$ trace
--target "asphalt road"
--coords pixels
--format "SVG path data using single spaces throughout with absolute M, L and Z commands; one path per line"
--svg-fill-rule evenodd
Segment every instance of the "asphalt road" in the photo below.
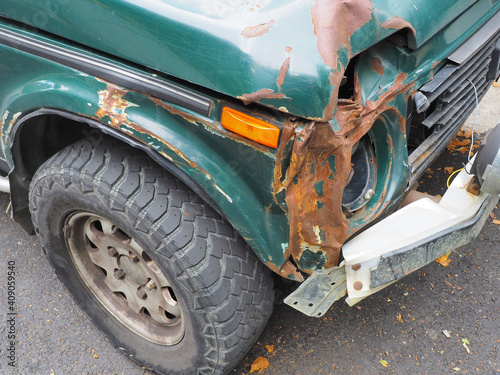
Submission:
M 433 374 L 500 374 L 500 228 L 490 218 L 479 236 L 473 243 L 452 253 L 450 266 L 444 267 L 434 262 L 351 308 L 342 301 L 336 303 L 324 317 L 319 319 L 307 317 L 285 305 L 278 305 L 263 335 L 233 373 L 247 374 L 254 359 L 260 356 L 269 359 L 270 365 L 262 374 L 384 374 L 388 373 Z M 9 262 L 15 262 L 16 280 L 15 326 L 18 332 L 16 347 L 16 369 L 9 366 L 7 345 L 0 346 L 0 374 L 110 374 L 149 375 L 150 373 L 121 354 L 93 325 L 86 316 L 73 302 L 48 265 L 37 239 L 24 233 L 4 212 L 8 204 L 8 196 L 0 193 L 0 278 L 0 313 L 3 321 L 0 325 L 0 342 L 6 343 L 9 331 L 6 289 Z M 462 155 L 446 152 L 427 175 L 423 188 L 437 194 L 443 191 L 446 178 L 445 166 L 460 166 Z M 491 90 L 494 103 L 481 122 L 500 120 L 498 106 L 500 88 Z M 500 209 L 496 208 L 493 215 L 500 220 Z M 469 354 L 463 342 L 468 342 Z M 387 361 L 387 367 L 383 366 L 380 361 Z M 266 346 L 274 346 L 270 353 Z M 450 338 L 442 332 L 448 331 Z

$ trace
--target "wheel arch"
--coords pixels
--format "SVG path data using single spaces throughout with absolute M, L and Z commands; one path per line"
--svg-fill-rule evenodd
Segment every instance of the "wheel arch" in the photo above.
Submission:
M 53 155 L 67 146 L 83 138 L 101 134 L 105 134 L 144 152 L 159 165 L 184 183 L 221 215 L 225 216 L 215 201 L 188 175 L 167 159 L 143 143 L 128 135 L 93 119 L 73 113 L 57 109 L 38 109 L 19 119 L 13 130 L 11 150 L 13 166 L 9 174 L 11 190 L 12 211 L 13 217 L 27 232 L 33 233 L 33 226 L 28 208 L 28 199 L 29 185 L 32 177 L 38 168 Z

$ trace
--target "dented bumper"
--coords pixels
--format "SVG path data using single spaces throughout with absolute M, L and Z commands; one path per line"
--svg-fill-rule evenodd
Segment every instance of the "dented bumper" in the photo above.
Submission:
M 478 152 L 476 159 L 481 160 L 487 173 L 479 173 L 480 178 L 467 172 L 475 169 L 478 164 L 471 161 L 465 169 L 461 171 L 438 203 L 428 198 L 424 198 L 407 205 L 344 244 L 342 250 L 344 260 L 340 266 L 325 270 L 317 270 L 293 293 L 284 302 L 310 316 L 322 316 L 332 303 L 347 294 L 346 303 L 352 305 L 449 252 L 472 241 L 479 233 L 489 215 L 499 200 L 500 186 L 495 183 L 500 177 L 500 124 L 486 137 L 486 145 Z

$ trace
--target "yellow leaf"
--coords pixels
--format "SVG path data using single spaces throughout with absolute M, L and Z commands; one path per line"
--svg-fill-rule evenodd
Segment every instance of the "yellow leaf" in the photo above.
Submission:
M 448 259 L 448 258 L 447 254 L 444 255 L 440 257 L 441 258 L 436 259 L 436 263 L 437 262 L 443 266 L 447 266 L 451 263 L 451 259 Z
M 259 357 L 252 363 L 250 373 L 255 372 L 253 371 L 258 371 L 258 375 L 259 374 L 264 370 L 268 368 L 269 365 L 269 361 L 265 358 L 263 357 Z
M 444 167 L 444 170 L 447 174 L 451 174 L 453 172 L 454 168 L 452 167 Z
M 265 345 L 265 347 L 268 351 L 269 352 L 273 352 L 274 349 L 274 345 Z
M 404 319 L 403 321 L 401 313 L 398 313 L 397 316 L 397 321 L 401 323 L 404 323 Z
M 492 220 L 494 224 L 499 225 L 500 225 L 500 220 L 496 219 L 494 219 Z
M 385 360 L 380 360 L 380 362 L 379 360 L 380 364 L 384 367 L 388 367 L 388 362 Z
M 100 357 L 96 354 L 94 354 L 93 357 L 97 359 L 98 358 Z

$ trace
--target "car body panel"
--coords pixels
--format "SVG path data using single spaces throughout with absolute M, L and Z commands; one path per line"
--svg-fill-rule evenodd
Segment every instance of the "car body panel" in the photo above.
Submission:
M 201 188 L 266 264 L 280 275 L 297 280 L 319 268 L 329 268 L 338 264 L 342 243 L 366 226 L 396 209 L 408 187 L 409 173 L 406 133 L 409 100 L 418 88 L 429 81 L 450 54 L 500 8 L 499 0 L 448 0 L 437 5 L 421 0 L 409 6 L 394 2 L 359 0 L 340 2 L 298 0 L 290 3 L 282 1 L 268 2 L 260 9 L 243 8 L 232 13 L 227 1 L 218 16 L 178 2 L 152 1 L 78 1 L 56 0 L 45 3 L 32 0 L 15 1 L 5 0 L 0 5 L 0 29 L 13 32 L 32 41 L 54 45 L 69 58 L 62 60 L 24 49 L 22 41 L 5 41 L 2 46 L 1 103 L 3 153 L 11 168 L 17 167 L 9 148 L 24 117 L 43 107 L 75 114 L 84 120 L 91 120 L 140 142 L 166 160 Z M 210 105 L 206 114 L 170 102 L 88 71 L 85 63 L 77 63 L 70 57 L 75 53 L 173 85 L 208 98 Z M 363 209 L 348 217 L 342 205 L 342 194 L 350 177 L 352 149 L 367 135 L 377 151 L 378 174 L 376 186 Z M 222 105 L 234 106 L 281 128 L 280 144 L 277 149 L 270 149 L 224 130 L 219 122 Z M 351 98 L 338 98 L 338 91 L 348 64 L 355 55 L 353 94 Z M 403 47 L 383 39 L 403 29 L 408 40 Z M 244 106 L 256 102 L 271 108 L 254 105 Z
M 275 160 L 272 150 L 262 147 L 251 147 L 243 141 L 231 135 L 210 118 L 200 119 L 159 100 L 134 91 L 129 91 L 95 77 L 41 58 L 37 58 L 0 45 L 1 60 L 9 64 L 1 73 L 3 82 L 0 93 L 3 99 L 0 106 L 1 122 L 2 152 L 11 169 L 16 167 L 9 146 L 13 143 L 18 124 L 23 122 L 23 117 L 42 107 L 80 115 L 83 121 L 97 121 L 141 142 L 155 151 L 198 184 L 216 204 L 263 261 L 283 265 L 283 244 L 287 244 L 288 226 L 285 214 L 275 203 L 270 188 L 262 189 L 263 185 L 272 186 Z
M 500 5 L 500 0 L 443 0 L 438 3 L 422 0 L 414 1 L 410 7 L 397 1 L 367 0 L 336 1 L 310 0 L 249 2 L 244 7 L 222 0 L 214 2 L 202 0 L 191 3 L 158 0 L 136 1 L 111 0 L 107 1 L 82 0 L 77 2 L 55 0 L 43 2 L 32 0 L 4 0 L 0 5 L 0 14 L 7 17 L 133 63 L 138 64 L 248 102 L 259 102 L 282 111 L 313 119 L 331 120 L 334 114 L 336 94 L 349 59 L 401 29 L 407 30 L 409 48 L 418 48 L 440 31 L 447 27 L 446 40 L 434 44 L 434 48 L 441 49 L 452 43 L 463 41 L 467 35 L 463 19 L 452 28 L 449 24 L 466 11 L 468 24 L 473 25 L 489 10 L 490 16 Z M 350 25 L 343 30 L 337 30 L 335 25 Z

